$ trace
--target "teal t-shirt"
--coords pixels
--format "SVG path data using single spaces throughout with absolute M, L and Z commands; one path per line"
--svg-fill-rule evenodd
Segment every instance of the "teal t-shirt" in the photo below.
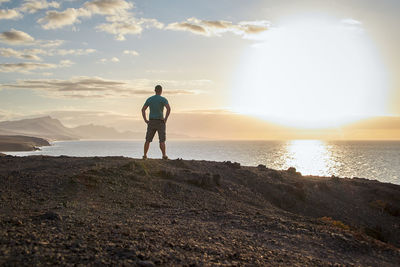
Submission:
M 153 95 L 147 99 L 144 105 L 147 106 L 149 106 L 150 110 L 149 120 L 150 119 L 164 119 L 163 112 L 164 106 L 168 104 L 168 100 L 165 98 L 159 95 Z

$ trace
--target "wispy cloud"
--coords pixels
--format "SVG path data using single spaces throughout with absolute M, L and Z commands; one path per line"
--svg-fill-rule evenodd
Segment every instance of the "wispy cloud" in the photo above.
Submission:
M 15 50 L 11 48 L 0 48 L 0 55 L 1 57 L 12 58 L 24 59 L 31 60 L 39 61 L 42 59 L 37 55 L 39 54 L 43 54 L 47 53 L 43 50 L 41 49 L 29 49 L 19 50 Z
M 137 19 L 133 17 L 128 16 L 125 18 L 116 17 L 114 16 L 107 19 L 111 22 L 101 24 L 96 27 L 97 30 L 106 32 L 115 35 L 115 39 L 120 41 L 124 41 L 126 35 L 136 35 L 142 33 L 145 28 L 156 28 L 161 29 L 164 25 L 156 19 L 149 19 L 143 18 Z
M 362 22 L 352 18 L 345 18 L 347 19 L 343 19 L 339 22 L 343 23 L 341 24 L 348 29 L 352 30 L 358 33 L 364 33 L 364 30 Z
M 127 55 L 138 56 L 139 54 L 137 51 L 133 50 L 124 50 L 123 53 Z
M 23 73 L 27 74 L 34 70 L 51 69 L 57 68 L 68 67 L 72 66 L 74 64 L 72 61 L 68 60 L 63 60 L 58 63 L 60 64 L 46 63 L 29 62 L 15 63 L 1 63 L 0 66 L 0 72 L 11 73 L 9 72 L 14 72 Z
M 96 50 L 94 49 L 56 49 L 58 50 L 53 50 L 48 54 L 52 55 L 54 54 L 64 56 L 69 55 L 73 55 L 78 56 L 91 54 L 96 52 Z
M 12 111 L 8 110 L 0 109 L 0 120 L 2 121 L 9 120 L 13 119 L 17 117 L 22 117 L 22 114 L 16 113 Z
M 75 63 L 70 60 L 61 60 L 58 66 L 59 67 L 70 67 L 75 64 Z
M 51 8 L 59 8 L 60 4 L 59 3 L 55 1 L 49 2 L 45 0 L 25 0 L 22 5 L 16 8 L 10 9 L 0 9 L 0 20 L 5 19 L 17 19 L 22 18 L 24 13 L 31 13 L 29 14 L 35 13 L 38 11 Z M 1 4 L 2 3 L 7 2 L 9 1 L 4 0 L 0 0 L 0 6 Z
M 116 40 L 122 41 L 126 39 L 124 35 L 130 34 L 134 35 L 136 34 L 140 34 L 143 30 L 143 29 L 140 24 L 139 24 L 135 22 L 113 22 L 111 23 L 105 23 L 97 26 L 96 29 L 112 34 L 116 36 Z
M 77 23 L 80 23 L 80 18 L 85 17 L 87 18 L 93 15 L 98 14 L 107 16 L 107 20 L 114 22 L 122 20 L 128 16 L 127 10 L 133 8 L 133 4 L 129 2 L 122 0 L 95 0 L 90 2 L 86 2 L 82 7 L 78 8 L 69 8 L 63 11 L 47 11 L 45 17 L 39 19 L 37 23 L 40 23 L 44 29 L 56 29 L 60 28 Z
M 11 30 L 0 33 L 0 42 L 3 43 L 10 45 L 23 45 L 28 46 L 37 45 L 43 47 L 55 47 L 59 46 L 65 42 L 62 40 L 37 40 L 33 37 L 27 33 L 19 30 L 13 29 L 11 29 Z
M 65 26 L 72 25 L 80 22 L 79 18 L 82 17 L 90 17 L 91 15 L 92 14 L 85 9 L 81 8 L 77 9 L 73 8 L 69 8 L 65 10 L 60 12 L 58 11 L 47 11 L 45 17 L 38 19 L 38 23 L 42 24 L 43 29 L 54 29 L 61 28 Z
M 165 85 L 164 93 L 168 95 L 185 95 L 198 94 L 202 88 L 208 86 L 211 81 L 205 80 L 173 81 L 156 81 L 145 79 L 139 79 L 128 81 L 114 80 L 110 80 L 99 77 L 75 77 L 69 80 L 51 79 L 19 80 L 14 83 L 0 84 L 0 88 L 30 89 L 44 92 L 48 95 L 52 97 L 83 98 L 119 97 L 127 97 L 137 95 L 148 95 L 154 93 L 154 85 L 158 83 Z M 50 68 L 54 68 L 57 66 L 47 66 Z
M 19 8 L 22 12 L 33 13 L 38 12 L 36 11 L 52 8 L 59 8 L 60 6 L 60 4 L 58 2 L 54 1 L 49 2 L 45 0 L 25 0 L 21 7 Z
M 94 14 L 110 15 L 125 14 L 126 10 L 133 8 L 134 4 L 123 0 L 93 0 L 95 1 L 87 2 L 83 5 L 90 11 Z
M 202 20 L 195 18 L 190 18 L 186 20 L 187 21 L 170 23 L 166 28 L 166 29 L 178 31 L 187 31 L 195 34 L 207 36 L 219 36 L 224 33 L 229 32 L 239 35 L 243 36 L 261 33 L 268 30 L 270 25 L 270 22 L 262 20 L 258 21 L 245 21 L 235 24 L 229 21 L 219 20 L 212 21 L 208 20 Z
M 106 22 L 96 26 L 97 30 L 109 33 L 115 35 L 115 38 L 120 41 L 125 40 L 125 35 L 136 35 L 142 33 L 143 29 L 148 28 L 162 28 L 163 24 L 155 19 L 137 18 L 131 13 L 129 11 L 134 8 L 133 3 L 122 0 L 96 0 L 87 2 L 79 8 L 69 8 L 63 11 L 47 11 L 45 17 L 40 18 L 38 22 L 45 29 L 56 29 L 82 22 L 79 18 L 88 18 L 94 15 L 100 15 L 105 16 Z
M 22 16 L 17 10 L 13 9 L 0 9 L 0 20 L 5 19 L 16 19 L 21 17 Z
M 0 64 L 0 72 L 13 72 L 28 73 L 33 70 L 42 69 L 50 69 L 55 68 L 58 66 L 56 64 L 42 63 L 28 62 L 25 62 L 21 63 L 4 63 Z
M 361 25 L 363 24 L 359 21 L 351 18 L 346 18 L 348 19 L 342 19 L 341 22 L 345 24 L 355 26 Z
M 34 40 L 34 38 L 28 34 L 22 31 L 12 29 L 9 31 L 7 31 L 0 33 L 0 42 L 2 42 L 8 44 L 25 45 L 29 44 L 33 44 Z
M 38 40 L 37 39 L 36 44 L 42 47 L 44 47 L 48 48 L 61 46 L 64 42 L 64 40 L 59 40 L 55 39 L 57 40 Z

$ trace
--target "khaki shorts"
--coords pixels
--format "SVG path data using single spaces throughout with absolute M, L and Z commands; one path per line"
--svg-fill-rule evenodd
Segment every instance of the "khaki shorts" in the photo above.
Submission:
M 165 142 L 166 140 L 166 126 L 164 120 L 149 120 L 147 128 L 146 137 L 146 141 L 148 142 L 152 142 L 153 139 L 156 132 L 158 132 L 159 142 Z

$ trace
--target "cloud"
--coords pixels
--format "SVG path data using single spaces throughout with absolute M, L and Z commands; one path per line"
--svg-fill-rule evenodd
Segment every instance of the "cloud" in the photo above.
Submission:
M 20 7 L 20 10 L 24 12 L 30 13 L 34 13 L 40 10 L 51 8 L 59 8 L 60 6 L 61 5 L 57 2 L 56 1 L 48 2 L 45 0 L 25 0 L 24 4 Z
M 76 56 L 87 55 L 96 52 L 96 50 L 94 49 L 49 49 L 51 50 L 37 49 L 38 48 L 32 49 L 17 50 L 10 48 L 0 48 L 0 56 L 3 57 L 10 58 L 14 58 L 39 61 L 43 60 L 37 55 L 52 56 L 58 55 L 61 56 L 73 55 Z
M 188 31 L 197 34 L 205 35 L 209 35 L 209 33 L 204 26 L 197 25 L 186 22 L 182 22 L 180 23 L 172 23 L 167 26 L 167 29 L 179 31 Z
M 28 34 L 22 31 L 12 29 L 9 31 L 7 31 L 0 33 L 0 42 L 13 45 L 28 45 L 33 44 L 34 40 L 34 38 Z
M 47 47 L 45 48 L 53 47 L 57 47 L 62 45 L 65 41 L 63 40 L 39 40 L 35 43 L 38 45 L 42 47 Z
M 270 22 L 264 20 L 258 21 L 245 21 L 235 24 L 229 21 L 219 20 L 214 21 L 206 20 L 200 20 L 196 18 L 190 18 L 183 22 L 177 22 L 171 23 L 165 28 L 169 30 L 180 31 L 187 31 L 195 34 L 207 36 L 219 36 L 224 33 L 229 32 L 246 37 L 248 35 L 252 35 L 261 33 L 268 30 L 270 25 Z
M 133 4 L 129 2 L 122 0 L 93 0 L 95 1 L 85 3 L 85 7 L 94 14 L 111 15 L 113 15 L 126 12 L 126 10 L 133 8 Z
M 23 45 L 28 46 L 37 45 L 43 47 L 56 47 L 61 45 L 65 42 L 62 40 L 35 40 L 35 38 L 30 35 L 29 34 L 19 30 L 11 29 L 11 30 L 0 33 L 0 42 L 3 43 L 10 45 Z
M 13 9 L 0 9 L 0 20 L 5 19 L 13 19 L 20 18 L 21 16 L 21 15 L 17 10 Z
M 201 91 L 197 88 L 206 85 L 211 81 L 201 80 L 179 81 L 156 81 L 145 79 L 140 79 L 128 81 L 109 80 L 99 77 L 83 77 L 75 77 L 69 80 L 51 79 L 23 80 L 19 80 L 14 83 L 4 84 L 0 84 L 0 88 L 17 89 L 30 89 L 44 92 L 48 96 L 60 98 L 90 98 L 119 97 L 129 97 L 137 95 L 149 95 L 153 93 L 155 83 L 161 83 L 168 89 L 163 92 L 168 95 L 190 95 L 197 94 Z
M 121 41 L 125 41 L 125 35 L 134 35 L 141 34 L 144 28 L 156 28 L 161 29 L 164 25 L 160 22 L 154 19 L 144 19 L 146 18 L 138 19 L 132 18 L 128 18 L 120 21 L 114 21 L 110 23 L 105 23 L 101 24 L 96 27 L 97 30 L 106 32 L 115 35 L 115 39 Z
M 72 61 L 68 60 L 61 60 L 59 64 L 45 63 L 30 62 L 14 63 L 1 63 L 0 66 L 0 73 L 3 72 L 7 73 L 14 72 L 23 73 L 27 74 L 34 70 L 47 69 L 52 69 L 56 68 L 69 67 L 74 64 Z
M 3 3 L 11 1 L 9 0 L 0 0 L 0 5 Z
M 55 54 L 63 56 L 69 55 L 73 55 L 77 56 L 86 55 L 96 52 L 96 50 L 94 49 L 60 49 L 52 51 L 51 50 L 51 54 Z
M 50 72 L 42 72 L 44 73 L 40 73 L 40 75 L 45 76 L 51 76 L 54 74 Z
M 354 31 L 354 32 L 359 34 L 363 34 L 365 31 L 363 27 L 362 22 L 359 21 L 351 18 L 346 18 L 348 19 L 343 19 L 339 21 L 342 23 L 342 24 L 346 29 Z
M 75 63 L 70 60 L 61 60 L 59 66 L 62 67 L 69 67 L 75 64 Z
M 80 22 L 80 17 L 90 17 L 94 15 L 102 15 L 106 17 L 106 22 L 96 26 L 97 30 L 109 33 L 115 35 L 116 40 L 125 40 L 125 35 L 136 35 L 142 33 L 144 28 L 161 28 L 165 25 L 155 19 L 140 18 L 138 19 L 134 17 L 132 13 L 128 11 L 134 7 L 132 3 L 122 0 L 96 0 L 87 2 L 80 8 L 69 8 L 61 12 L 55 11 L 47 11 L 45 17 L 41 18 L 37 21 L 45 29 L 57 29 Z
M 141 25 L 136 23 L 118 22 L 114 22 L 112 23 L 108 23 L 102 24 L 97 26 L 96 29 L 112 34 L 116 35 L 116 40 L 122 41 L 125 40 L 125 35 L 130 34 L 140 34 L 143 30 L 144 29 L 140 26 Z
M 4 63 L 0 64 L 0 72 L 13 72 L 28 73 L 33 70 L 40 69 L 49 69 L 58 67 L 55 64 L 43 63 L 25 62 L 23 63 Z
M 22 115 L 23 114 L 16 113 L 12 111 L 8 110 L 0 109 L 0 120 L 2 121 L 9 120 L 13 119 L 17 117 L 21 117 Z
M 127 55 L 138 56 L 139 54 L 137 51 L 133 50 L 124 50 L 123 53 Z
M 47 11 L 45 17 L 41 18 L 37 21 L 38 23 L 42 24 L 42 28 L 47 29 L 54 29 L 61 28 L 65 26 L 72 25 L 75 23 L 79 23 L 79 17 L 90 17 L 91 13 L 85 9 L 81 8 L 77 9 L 73 8 L 69 8 L 61 12 L 55 11 Z
M 112 62 L 116 63 L 120 61 L 119 58 L 115 57 L 110 58 L 112 59 L 103 58 L 99 60 L 100 62 L 104 64 L 104 63 L 111 62 Z
M 79 18 L 84 17 L 90 17 L 95 14 L 106 15 L 108 21 L 116 22 L 118 21 L 120 22 L 125 20 L 130 14 L 126 11 L 133 8 L 133 4 L 126 1 L 120 0 L 95 0 L 90 2 L 86 2 L 83 7 L 79 8 L 69 8 L 65 10 L 60 12 L 56 11 L 47 11 L 45 17 L 39 19 L 37 23 L 40 23 L 44 29 L 56 29 L 75 24 L 80 22 Z M 127 26 L 117 25 L 107 27 L 103 25 L 103 26 L 99 28 L 104 28 L 106 32 L 112 31 L 110 27 L 119 28 L 128 28 Z M 134 30 L 131 27 L 130 31 Z
M 20 51 L 22 50 L 15 50 L 11 48 L 0 48 L 0 55 L 1 57 L 14 58 L 32 60 L 39 61 L 42 59 L 38 56 L 36 55 L 40 54 L 44 54 L 47 53 L 43 50 L 39 49 L 27 49 Z
M 340 21 L 344 24 L 350 25 L 353 26 L 358 26 L 363 24 L 361 22 L 351 18 L 347 18 L 349 19 L 343 19 Z

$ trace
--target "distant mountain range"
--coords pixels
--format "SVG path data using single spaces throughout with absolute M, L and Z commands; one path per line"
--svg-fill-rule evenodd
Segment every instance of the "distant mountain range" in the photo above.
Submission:
M 0 122 L 0 135 L 20 135 L 44 138 L 50 140 L 67 140 L 90 139 L 144 139 L 144 132 L 134 132 L 130 131 L 120 132 L 111 127 L 90 124 L 71 128 L 65 127 L 59 120 L 46 116 L 47 117 L 42 117 L 30 119 L 26 119 L 14 121 L 8 121 Z M 170 134 L 171 139 L 178 138 L 183 139 L 190 138 L 190 136 Z

